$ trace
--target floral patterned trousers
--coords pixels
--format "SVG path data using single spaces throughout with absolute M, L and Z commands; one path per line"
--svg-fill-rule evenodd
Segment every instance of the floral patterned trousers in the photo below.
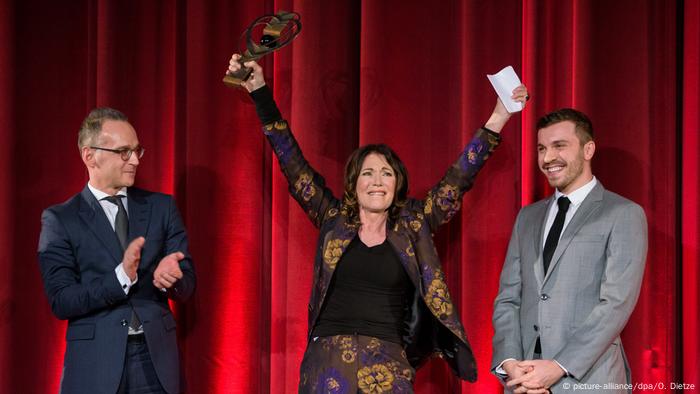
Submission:
M 308 345 L 301 365 L 299 390 L 299 394 L 310 394 L 401 393 L 413 393 L 413 383 L 415 371 L 408 362 L 404 351 L 401 345 L 371 337 L 359 335 L 336 335 L 338 336 L 314 338 Z

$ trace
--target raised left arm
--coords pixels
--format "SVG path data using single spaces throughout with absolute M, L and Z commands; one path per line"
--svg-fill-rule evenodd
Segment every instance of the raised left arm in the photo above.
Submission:
M 423 207 L 423 212 L 433 232 L 442 224 L 448 222 L 461 207 L 461 201 L 463 194 L 471 188 L 476 176 L 495 148 L 499 145 L 501 140 L 500 133 L 512 114 L 507 111 L 501 100 L 497 99 L 493 112 L 483 128 L 478 129 L 473 138 L 461 153 L 458 159 L 448 170 L 441 180 L 428 193 L 427 197 L 422 201 Z M 529 97 L 525 86 L 521 85 L 513 91 L 512 99 L 525 104 Z
M 441 225 L 448 222 L 461 207 L 461 201 L 463 194 L 471 188 L 476 176 L 493 151 L 499 145 L 501 138 L 497 133 L 481 128 L 476 133 L 470 142 L 460 154 L 457 161 L 453 163 L 443 177 L 428 193 L 422 202 L 424 215 L 428 224 L 433 232 Z

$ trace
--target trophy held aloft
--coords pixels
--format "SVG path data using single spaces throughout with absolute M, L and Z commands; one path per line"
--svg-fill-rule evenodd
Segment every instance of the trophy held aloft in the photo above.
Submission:
M 240 60 L 241 68 L 235 73 L 228 72 L 222 81 L 228 86 L 233 87 L 238 87 L 250 77 L 253 69 L 243 66 L 244 63 L 252 60 L 256 60 L 289 44 L 301 32 L 300 14 L 293 12 L 278 11 L 278 14 L 261 16 L 253 21 L 241 36 L 241 38 L 245 38 L 245 49 Z

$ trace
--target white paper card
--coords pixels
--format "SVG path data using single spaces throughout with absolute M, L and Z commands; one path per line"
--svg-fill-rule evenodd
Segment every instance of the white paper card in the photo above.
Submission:
M 488 78 L 502 102 L 509 113 L 520 112 L 523 108 L 522 103 L 515 101 L 511 99 L 512 91 L 522 83 L 519 78 L 512 67 L 513 66 L 507 66 L 497 73 L 492 75 L 487 75 Z

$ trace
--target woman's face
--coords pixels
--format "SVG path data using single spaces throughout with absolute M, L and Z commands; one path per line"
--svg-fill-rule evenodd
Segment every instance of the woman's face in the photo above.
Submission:
M 396 189 L 396 174 L 383 155 L 375 153 L 370 153 L 364 159 L 356 184 L 356 190 L 357 198 L 360 210 L 378 213 L 385 212 L 391 205 L 393 201 Z

